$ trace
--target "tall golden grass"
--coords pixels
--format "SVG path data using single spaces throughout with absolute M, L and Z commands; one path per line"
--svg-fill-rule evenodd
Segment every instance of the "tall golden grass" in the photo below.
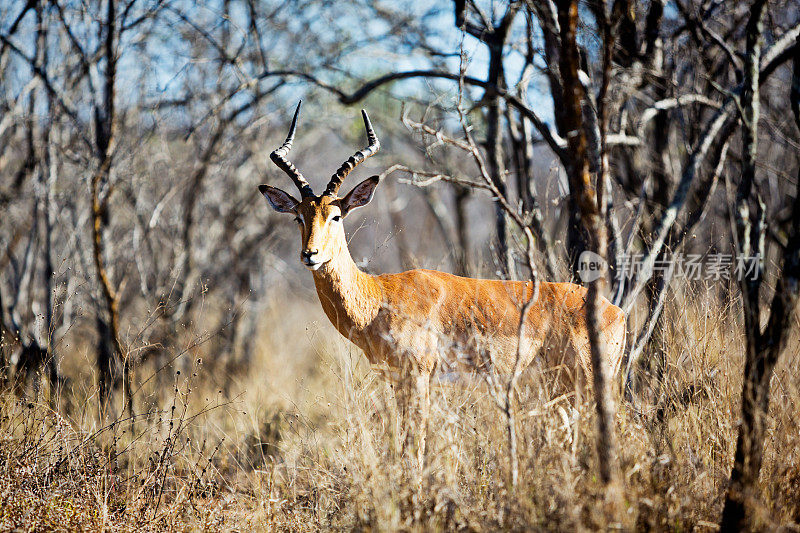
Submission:
M 421 485 L 408 472 L 398 446 L 400 439 L 392 388 L 370 369 L 364 357 L 331 328 L 316 302 L 279 299 L 263 316 L 252 360 L 230 363 L 230 354 L 213 353 L 199 325 L 182 350 L 136 369 L 136 419 L 98 413 L 90 347 L 77 341 L 62 349 L 63 369 L 71 382 L 59 395 L 60 414 L 48 406 L 46 390 L 4 394 L 0 400 L 0 529 L 49 530 L 384 530 L 565 530 L 610 528 L 602 513 L 603 489 L 596 477 L 593 408 L 549 401 L 540 378 L 532 374 L 522 382 L 518 396 L 520 479 L 516 491 L 508 485 L 509 462 L 502 417 L 483 384 L 435 386 L 428 449 Z M 715 530 L 732 462 L 742 371 L 742 339 L 738 306 L 697 288 L 679 294 L 667 306 L 665 318 L 637 380 L 636 405 L 620 399 L 617 421 L 625 493 L 621 526 L 644 530 Z M 758 522 L 766 529 L 800 524 L 800 347 L 794 335 L 774 377 Z

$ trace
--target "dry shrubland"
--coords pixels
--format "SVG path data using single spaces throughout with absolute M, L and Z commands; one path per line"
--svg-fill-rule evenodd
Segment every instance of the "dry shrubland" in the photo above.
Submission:
M 390 385 L 370 369 L 364 357 L 333 330 L 314 302 L 287 297 L 276 297 L 261 321 L 251 362 L 222 366 L 202 333 L 186 342 L 189 348 L 160 366 L 137 369 L 137 418 L 97 414 L 96 391 L 80 347 L 64 353 L 64 372 L 70 380 L 60 395 L 61 415 L 31 393 L 27 398 L 4 394 L 0 427 L 0 529 L 292 530 L 351 529 L 401 530 L 590 529 L 607 527 L 598 511 L 604 490 L 595 477 L 593 409 L 586 404 L 573 411 L 567 403 L 546 401 L 540 377 L 530 374 L 520 383 L 517 406 L 520 441 L 520 484 L 515 491 L 508 486 L 508 459 L 499 412 L 481 382 L 462 385 L 443 383 L 434 388 L 426 467 L 420 488 L 408 474 L 399 451 L 396 410 Z M 658 332 L 660 352 L 642 374 L 636 405 L 622 400 L 616 420 L 624 480 L 625 517 L 638 529 L 703 531 L 716 528 L 731 466 L 742 369 L 742 341 L 735 302 L 721 302 L 704 288 L 688 289 L 668 305 L 664 329 Z M 765 494 L 758 519 L 767 529 L 800 521 L 800 406 L 800 350 L 794 338 L 775 375 L 761 486 Z
M 15 0 L 0 3 L 0 530 L 560 530 L 591 529 L 715 530 L 725 506 L 731 525 L 800 530 L 800 347 L 797 306 L 800 295 L 800 20 L 795 0 L 732 2 L 686 0 L 426 1 L 308 0 Z M 372 204 L 347 219 L 348 246 L 358 266 L 376 274 L 425 267 L 480 278 L 578 280 L 582 251 L 598 251 L 608 262 L 608 275 L 588 283 L 628 313 L 627 350 L 631 396 L 618 393 L 615 420 L 623 508 L 609 514 L 604 478 L 614 433 L 596 430 L 596 411 L 610 417 L 604 405 L 574 405 L 551 397 L 548 379 L 531 370 L 520 380 L 513 409 L 502 410 L 482 380 L 435 386 L 425 468 L 420 481 L 403 458 L 394 391 L 324 316 L 308 273 L 297 263 L 298 239 L 291 221 L 269 211 L 256 189 L 262 183 L 288 188 L 290 181 L 269 162 L 301 97 L 305 102 L 291 159 L 316 188 L 365 141 L 357 106 L 368 109 L 384 149 L 355 172 L 346 188 L 373 173 L 384 178 Z M 685 280 L 670 268 L 692 255 L 703 260 L 756 258 L 752 278 Z M 519 482 L 515 485 L 505 425 L 513 410 L 518 439 Z M 622 265 L 635 258 L 643 268 L 627 279 Z

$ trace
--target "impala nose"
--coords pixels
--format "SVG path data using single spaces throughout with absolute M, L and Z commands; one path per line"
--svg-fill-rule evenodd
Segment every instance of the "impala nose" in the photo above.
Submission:
M 318 250 L 314 249 L 316 250 L 305 250 L 301 252 L 301 258 L 306 262 L 312 261 L 312 257 L 318 253 Z

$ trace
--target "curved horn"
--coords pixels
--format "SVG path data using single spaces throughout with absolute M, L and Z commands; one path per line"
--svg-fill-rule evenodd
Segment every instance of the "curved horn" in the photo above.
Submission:
M 380 144 L 372 126 L 366 111 L 362 109 L 362 114 L 364 121 L 369 145 L 362 150 L 358 151 L 346 161 L 342 165 L 331 178 L 323 195 L 334 196 L 336 195 L 343 181 L 349 173 L 365 160 L 378 152 L 380 148 Z
M 302 101 L 300 101 L 296 109 L 291 125 L 289 133 L 284 143 L 270 154 L 270 159 L 289 176 L 300 191 L 302 197 L 315 196 L 309 184 L 297 168 L 285 157 L 291 149 L 296 128 L 296 125 Z

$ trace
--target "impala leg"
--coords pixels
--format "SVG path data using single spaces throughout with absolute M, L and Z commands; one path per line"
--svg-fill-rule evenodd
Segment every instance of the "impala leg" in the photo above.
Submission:
M 424 467 L 424 459 L 429 416 L 430 412 L 430 376 L 423 374 L 415 376 L 414 391 L 414 412 L 416 420 L 412 421 L 415 425 L 417 441 L 413 446 L 416 452 L 417 464 L 421 472 Z
M 402 451 L 403 457 L 414 462 L 413 466 L 420 474 L 424 464 L 425 447 L 427 428 L 430 410 L 430 375 L 416 370 L 405 374 L 403 378 L 396 388 L 396 398 L 398 405 L 398 410 L 401 416 L 401 422 L 405 435 L 403 439 Z
M 408 379 L 401 379 L 392 383 L 392 387 L 397 410 L 395 450 L 401 450 L 401 455 L 405 455 L 405 443 L 409 425 L 408 420 L 408 407 L 409 403 L 408 384 Z

